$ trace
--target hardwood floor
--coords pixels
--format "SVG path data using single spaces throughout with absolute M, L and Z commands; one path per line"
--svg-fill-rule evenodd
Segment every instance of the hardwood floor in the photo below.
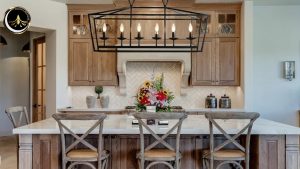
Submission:
M 0 157 L 1 155 L 0 169 L 17 169 L 17 140 L 15 136 L 10 136 L 12 137 L 0 137 Z

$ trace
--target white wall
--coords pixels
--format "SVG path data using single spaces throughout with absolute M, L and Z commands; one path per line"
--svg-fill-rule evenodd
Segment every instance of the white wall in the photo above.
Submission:
M 262 117 L 273 120 L 299 126 L 298 116 L 298 110 L 300 110 L 300 35 L 299 31 L 300 29 L 300 6 L 254 6 L 254 55 L 253 78 L 253 86 L 254 110 L 261 113 Z M 282 78 L 282 61 L 290 61 L 296 61 L 296 79 L 290 82 Z
M 29 107 L 29 54 L 21 51 L 22 47 L 29 41 L 29 33 L 25 33 L 21 35 L 15 35 L 9 32 L 2 28 L 0 28 L 0 34 L 6 38 L 8 45 L 6 46 L 0 47 L 0 136 L 6 135 L 10 135 L 12 132 L 12 125 L 4 112 L 6 108 L 16 106 L 24 106 Z
M 28 10 L 31 16 L 31 30 L 36 31 L 46 31 L 46 39 L 47 61 L 47 68 L 46 81 L 47 85 L 46 104 L 47 108 L 46 109 L 48 118 L 52 114 L 56 112 L 56 107 L 62 107 L 68 105 L 70 100 L 68 92 L 67 54 L 68 48 L 67 41 L 67 26 L 68 22 L 67 15 L 67 7 L 65 4 L 48 0 L 13 0 L 15 1 L 7 0 L 1 0 L 0 5 L 0 15 L 5 13 L 5 11 L 13 6 L 21 6 Z M 0 20 L 3 19 L 1 16 Z

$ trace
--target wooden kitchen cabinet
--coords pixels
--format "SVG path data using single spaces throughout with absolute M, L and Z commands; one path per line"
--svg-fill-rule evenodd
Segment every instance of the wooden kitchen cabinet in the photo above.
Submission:
M 90 41 L 90 39 L 70 39 L 69 44 L 69 85 L 80 85 L 85 86 L 90 84 L 92 80 L 91 74 L 92 60 L 92 47 Z
M 216 39 L 216 66 L 215 83 L 216 85 L 227 86 L 238 86 L 240 81 L 240 45 L 239 38 L 220 38 Z
M 215 72 L 215 65 L 216 67 L 215 60 L 215 39 L 213 38 L 207 38 L 204 44 L 203 52 L 192 53 L 192 76 L 191 81 L 192 85 L 212 85 L 214 84 L 215 76 L 214 78 Z
M 228 6 L 226 10 L 222 10 L 220 6 L 217 9 L 208 13 L 211 18 L 208 27 L 210 31 L 206 39 L 204 45 L 203 52 L 192 53 L 192 64 L 191 85 L 196 86 L 240 86 L 240 12 L 239 8 L 232 9 Z
M 191 84 L 195 86 L 238 86 L 240 83 L 240 45 L 239 38 L 207 38 L 205 42 L 203 52 L 192 53 L 192 73 Z
M 90 39 L 70 39 L 69 44 L 69 85 L 74 86 L 92 86 L 101 85 L 112 86 L 117 85 L 116 68 L 116 58 L 115 53 L 97 52 L 93 52 L 92 43 Z
M 112 52 L 93 52 L 92 57 L 92 62 L 93 60 L 92 67 L 92 81 L 91 85 L 95 86 L 98 85 L 102 85 L 109 86 L 113 85 L 113 86 L 117 85 L 116 66 L 117 62 L 116 53 Z

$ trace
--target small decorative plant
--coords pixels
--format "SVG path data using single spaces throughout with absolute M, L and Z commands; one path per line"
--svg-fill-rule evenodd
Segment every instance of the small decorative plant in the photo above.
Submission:
M 98 99 L 100 99 L 100 95 L 103 91 L 103 87 L 101 86 L 95 86 L 95 93 L 98 94 L 97 100 Z
M 136 103 L 137 111 L 141 111 L 146 110 L 146 106 L 156 106 L 156 108 L 157 112 L 162 111 L 170 111 L 171 106 L 170 105 L 170 104 L 174 98 L 174 95 L 169 90 L 164 88 L 163 84 L 164 76 L 162 73 L 161 75 L 155 78 L 154 80 L 150 81 L 145 81 L 141 87 L 139 89 L 136 96 Z

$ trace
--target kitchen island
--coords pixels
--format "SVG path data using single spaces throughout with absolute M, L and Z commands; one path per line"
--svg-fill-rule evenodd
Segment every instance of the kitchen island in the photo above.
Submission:
M 251 145 L 251 155 L 250 166 L 254 169 L 299 169 L 299 142 L 300 128 L 291 126 L 260 118 L 254 124 L 252 132 Z M 59 133 L 59 129 L 54 119 L 51 118 L 38 122 L 29 125 L 14 129 L 14 134 L 19 134 L 19 169 L 60 169 L 61 150 Z M 104 136 L 104 147 L 111 152 L 109 167 L 111 169 L 137 169 L 136 152 L 140 149 L 139 144 L 139 131 L 138 126 L 132 125 L 133 117 L 128 114 L 119 115 L 111 114 L 105 119 L 103 132 Z M 181 143 L 180 148 L 183 155 L 182 166 L 186 169 L 201 169 L 202 165 L 201 154 L 202 150 L 209 147 L 209 127 L 208 122 L 203 115 L 189 115 L 187 119 L 183 122 L 181 136 Z M 235 134 L 244 127 L 247 121 L 243 120 L 223 120 L 219 122 L 229 134 Z M 78 134 L 83 133 L 92 124 L 82 121 L 65 121 L 65 124 Z M 168 126 L 153 125 L 154 131 L 159 134 L 165 133 L 174 122 L 170 120 Z M 91 135 L 91 143 L 97 139 Z M 168 141 L 172 142 L 175 138 L 171 136 Z M 220 141 L 224 138 L 220 137 L 215 141 Z M 239 139 L 243 143 L 243 136 Z M 150 136 L 144 138 L 151 140 Z M 96 134 L 96 130 L 91 133 Z

